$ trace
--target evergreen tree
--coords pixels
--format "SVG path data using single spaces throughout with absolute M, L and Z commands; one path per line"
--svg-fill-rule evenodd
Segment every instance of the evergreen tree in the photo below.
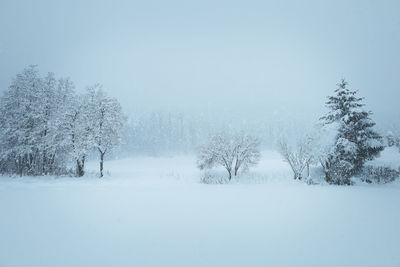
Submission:
M 320 119 L 326 124 L 338 123 L 339 125 L 335 144 L 332 151 L 323 164 L 325 171 L 327 181 L 336 184 L 351 184 L 350 177 L 360 172 L 365 162 L 372 159 L 380 153 L 383 149 L 382 138 L 379 134 L 375 132 L 373 128 L 375 124 L 370 117 L 372 113 L 363 110 L 364 105 L 362 102 L 363 98 L 356 97 L 358 91 L 353 91 L 347 88 L 348 83 L 343 78 L 335 91 L 335 95 L 329 97 L 326 105 L 330 111 Z

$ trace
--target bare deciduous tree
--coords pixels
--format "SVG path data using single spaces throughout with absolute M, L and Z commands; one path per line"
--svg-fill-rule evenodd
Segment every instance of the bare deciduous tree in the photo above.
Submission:
M 302 180 L 302 173 L 307 166 L 307 176 L 309 176 L 309 166 L 313 159 L 312 146 L 312 139 L 308 138 L 304 138 L 299 140 L 293 145 L 289 144 L 286 138 L 281 138 L 278 143 L 279 152 L 287 163 L 289 164 L 294 174 L 294 179 Z
M 234 158 L 235 163 L 234 168 L 234 174 L 236 177 L 240 168 L 247 170 L 250 166 L 258 164 L 260 157 L 260 150 L 259 152 L 260 140 L 257 138 L 252 136 L 246 135 L 238 135 L 234 137 Z
M 197 166 L 201 169 L 205 169 L 212 168 L 219 165 L 226 169 L 230 181 L 233 175 L 237 176 L 240 169 L 248 169 L 250 166 L 255 165 L 259 162 L 260 156 L 259 148 L 260 142 L 258 138 L 252 136 L 240 134 L 232 136 L 225 134 L 217 134 L 212 137 L 209 143 L 201 148 L 198 155 Z

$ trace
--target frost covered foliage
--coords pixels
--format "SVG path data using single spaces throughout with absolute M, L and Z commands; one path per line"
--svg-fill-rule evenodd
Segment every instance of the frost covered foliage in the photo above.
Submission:
M 362 171 L 360 175 L 362 181 L 369 183 L 385 183 L 392 182 L 399 177 L 400 173 L 399 170 L 396 170 L 386 166 L 365 166 Z
M 98 86 L 90 89 L 83 95 L 76 95 L 73 83 L 68 79 L 56 79 L 52 72 L 41 78 L 36 66 L 30 66 L 17 75 L 1 99 L 0 110 L 2 114 L 0 121 L 0 171 L 4 173 L 29 175 L 66 174 L 69 162 L 74 164 L 74 171 L 77 176 L 82 176 L 84 172 L 84 166 L 88 153 L 96 149 L 101 150 L 103 153 L 117 144 L 122 123 L 121 107 L 117 101 L 106 96 Z
M 208 143 L 200 148 L 198 155 L 197 165 L 199 169 L 209 169 L 218 166 L 222 166 L 228 173 L 228 179 L 231 181 L 232 175 L 237 176 L 240 169 L 246 170 L 251 166 L 258 164 L 260 157 L 260 140 L 256 137 L 248 135 L 242 134 L 231 135 L 227 134 L 215 134 Z
M 364 99 L 356 97 L 357 91 L 352 91 L 347 88 L 347 82 L 343 80 L 338 85 L 338 89 L 335 90 L 335 95 L 328 97 L 328 101 L 326 105 L 330 111 L 324 116 L 321 119 L 325 125 L 337 123 L 339 126 L 333 149 L 329 152 L 321 163 L 325 172 L 327 182 L 335 184 L 351 184 L 350 177 L 361 172 L 365 162 L 372 159 L 380 153 L 383 149 L 382 138 L 373 128 L 375 124 L 370 117 L 371 113 L 363 110 L 364 104 L 360 102 Z

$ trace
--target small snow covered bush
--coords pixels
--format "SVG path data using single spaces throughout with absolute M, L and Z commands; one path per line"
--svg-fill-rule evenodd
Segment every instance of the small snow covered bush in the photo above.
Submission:
M 363 170 L 361 175 L 361 179 L 363 182 L 372 183 L 386 183 L 394 181 L 395 179 L 399 177 L 400 173 L 399 171 L 385 166 L 365 166 Z
M 200 179 L 200 183 L 205 184 L 225 184 L 229 182 L 228 178 L 223 175 L 219 175 L 214 173 L 208 172 L 204 172 L 201 177 Z
M 307 185 L 315 185 L 319 184 L 319 182 L 315 180 L 310 176 L 306 178 L 306 181 Z

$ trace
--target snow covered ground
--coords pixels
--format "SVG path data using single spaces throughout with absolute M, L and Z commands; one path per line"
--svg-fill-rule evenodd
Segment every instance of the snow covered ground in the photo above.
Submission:
M 32 177 L 16 178 L 0 177 L 0 266 L 219 266 L 400 266 L 400 183 L 381 185 L 359 185 L 348 187 L 321 185 L 308 186 L 303 183 L 293 181 L 291 171 L 275 152 L 265 152 L 259 167 L 242 181 L 226 185 L 206 185 L 198 183 L 200 173 L 195 167 L 195 158 L 189 156 L 162 158 L 139 157 L 105 162 L 105 167 L 109 174 L 103 180 L 91 175 L 81 179 L 72 178 Z M 88 167 L 93 171 L 97 170 L 97 163 L 91 162 Z

